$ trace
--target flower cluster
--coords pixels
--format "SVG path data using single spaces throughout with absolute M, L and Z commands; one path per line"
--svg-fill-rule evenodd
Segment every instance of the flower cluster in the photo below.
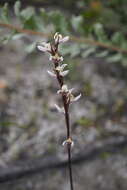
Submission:
M 61 43 L 63 43 L 69 40 L 69 36 L 64 37 L 60 34 L 57 32 L 56 34 L 55 32 L 54 39 L 54 44 L 43 42 L 37 45 L 37 47 L 40 51 L 45 52 L 51 53 L 50 54 L 49 60 L 54 62 L 58 63 L 63 61 L 63 57 L 58 53 L 58 45 Z
M 64 37 L 60 34 L 57 32 L 56 34 L 55 32 L 53 43 L 49 43 L 43 42 L 37 45 L 37 47 L 40 51 L 49 53 L 49 60 L 52 61 L 54 66 L 53 71 L 47 71 L 49 75 L 56 78 L 57 79 L 60 86 L 60 89 L 56 93 L 62 95 L 63 105 L 63 107 L 62 108 L 55 104 L 55 106 L 58 111 L 58 112 L 63 113 L 65 114 L 65 118 L 67 125 L 67 133 L 68 135 L 67 140 L 64 141 L 63 145 L 67 144 L 70 145 L 70 144 L 72 145 L 74 144 L 71 138 L 70 134 L 69 117 L 68 108 L 69 110 L 69 105 L 74 102 L 78 100 L 81 96 L 81 94 L 75 97 L 72 93 L 74 89 L 75 88 L 69 89 L 68 88 L 66 84 L 65 85 L 63 79 L 69 72 L 69 70 L 65 70 L 65 69 L 67 66 L 67 64 L 63 64 L 63 58 L 59 52 L 59 44 L 66 42 L 69 40 L 69 36 Z

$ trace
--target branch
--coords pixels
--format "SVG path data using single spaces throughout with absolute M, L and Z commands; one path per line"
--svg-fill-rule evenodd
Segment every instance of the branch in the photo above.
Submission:
M 122 48 L 120 48 L 116 46 L 105 44 L 105 43 L 93 40 L 85 39 L 86 38 L 81 38 L 73 36 L 72 35 L 70 39 L 73 41 L 80 43 L 84 43 L 89 44 L 95 46 L 101 47 L 102 48 L 109 49 L 109 50 L 118 52 L 122 53 L 127 54 L 127 50 Z M 40 36 L 45 37 L 47 38 L 52 36 L 50 34 L 46 34 L 42 32 L 36 31 L 25 29 L 23 29 L 17 26 L 11 25 L 13 24 L 8 24 L 0 22 L 0 26 L 6 28 L 11 29 L 9 30 L 14 30 L 20 33 L 27 33 L 25 34 Z
M 9 166 L 9 165 L 5 168 L 0 168 L 0 183 L 6 183 L 4 182 L 14 181 L 23 177 L 26 176 L 32 175 L 38 173 L 42 173 L 45 171 L 53 169 L 63 168 L 67 167 L 68 163 L 65 159 L 65 161 L 60 161 L 56 156 L 52 155 L 53 156 L 45 156 L 45 158 L 40 158 L 32 160 L 27 160 L 20 162 L 17 163 L 17 164 Z M 106 152 L 109 153 L 116 153 L 125 148 L 126 148 L 127 142 L 127 136 L 118 136 L 114 137 L 111 137 L 101 142 L 97 142 L 92 145 L 93 146 L 89 145 L 83 147 L 85 148 L 73 158 L 72 161 L 73 164 L 78 164 L 82 162 L 89 162 L 94 159 L 95 159 L 101 155 L 101 154 Z

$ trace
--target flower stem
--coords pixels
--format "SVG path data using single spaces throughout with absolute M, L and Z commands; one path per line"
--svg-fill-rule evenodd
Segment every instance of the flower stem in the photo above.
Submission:
M 62 35 L 57 32 L 54 36 L 54 43 L 50 44 L 50 43 L 43 42 L 37 46 L 40 51 L 47 52 L 50 54 L 50 61 L 52 61 L 54 65 L 53 73 L 53 77 L 55 75 L 59 84 L 60 88 L 57 93 L 62 95 L 62 98 L 64 110 L 62 110 L 62 113 L 63 111 L 65 115 L 65 119 L 67 134 L 67 139 L 63 142 L 63 146 L 65 143 L 67 147 L 68 159 L 69 178 L 70 180 L 70 190 L 74 190 L 73 185 L 72 169 L 71 156 L 71 147 L 73 146 L 73 142 L 71 138 L 70 120 L 69 117 L 69 106 L 72 100 L 74 101 L 73 94 L 71 94 L 72 89 L 68 90 L 67 85 L 64 84 L 64 78 L 63 78 L 68 72 L 68 70 L 64 71 L 63 70 L 66 65 L 66 64 L 61 65 L 61 64 L 59 63 L 63 61 L 63 57 L 60 54 L 58 48 L 59 48 L 59 44 L 68 41 L 69 37 L 70 36 L 62 37 Z M 75 97 L 76 101 L 82 95 L 80 95 L 77 97 Z M 61 113 L 61 108 L 59 109 L 59 106 L 57 106 L 58 109 Z M 50 73 L 52 76 L 52 72 L 47 72 Z
M 70 125 L 69 116 L 68 109 L 69 107 L 67 103 L 67 99 L 66 95 L 62 95 L 62 97 L 65 113 L 65 118 L 67 133 L 67 139 L 71 139 Z M 71 145 L 69 142 L 67 145 L 68 161 L 69 178 L 70 182 L 70 190 L 74 190 L 73 183 L 72 167 L 71 154 Z M 61 88 L 64 83 L 63 78 L 63 76 L 62 78 L 59 74 L 59 72 L 56 72 L 58 82 Z
M 71 145 L 69 144 L 67 145 L 68 153 L 68 167 L 69 171 L 70 185 L 70 189 L 73 190 L 74 190 L 73 186 L 73 182 L 72 169 L 71 155 Z

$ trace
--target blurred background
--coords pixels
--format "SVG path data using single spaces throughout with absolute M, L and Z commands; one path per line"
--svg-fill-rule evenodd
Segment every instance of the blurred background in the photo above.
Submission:
M 57 81 L 53 80 L 47 73 L 47 70 L 51 70 L 52 66 L 48 59 L 48 56 L 37 50 L 35 45 L 39 42 L 52 40 L 51 39 L 55 32 L 60 32 L 63 36 L 69 35 L 71 40 L 67 43 L 60 46 L 60 51 L 64 58 L 64 62 L 70 71 L 66 78 L 66 82 L 69 88 L 75 87 L 74 95 L 78 95 L 81 91 L 83 97 L 70 107 L 70 111 L 72 134 L 75 145 L 72 151 L 73 159 L 73 167 L 74 183 L 75 189 L 82 190 L 127 190 L 127 150 L 126 146 L 127 142 L 127 10 L 127 0 L 80 0 L 76 1 L 72 0 L 23 0 L 19 1 L 11 0 L 0 0 L 0 190 L 7 190 L 11 189 L 16 190 L 69 190 L 69 184 L 66 160 L 67 160 L 66 148 L 60 146 L 66 137 L 66 130 L 64 121 L 64 117 L 57 112 L 54 107 L 55 103 L 61 105 L 61 99 L 56 93 L 58 89 Z

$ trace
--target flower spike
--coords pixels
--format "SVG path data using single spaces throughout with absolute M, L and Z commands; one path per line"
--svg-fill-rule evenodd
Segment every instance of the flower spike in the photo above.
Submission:
M 37 47 L 40 51 L 44 52 L 48 52 L 50 56 L 49 59 L 53 63 L 54 67 L 52 71 L 47 71 L 49 75 L 56 78 L 59 84 L 60 88 L 57 92 L 57 94 L 60 94 L 62 98 L 63 103 L 63 107 L 59 107 L 56 103 L 55 106 L 56 110 L 59 112 L 64 114 L 65 119 L 66 123 L 67 135 L 66 134 L 67 138 L 63 143 L 63 147 L 65 144 L 68 150 L 68 158 L 69 174 L 70 180 L 71 190 L 75 190 L 73 188 L 73 182 L 71 164 L 71 147 L 75 146 L 74 145 L 74 143 L 72 140 L 71 135 L 69 115 L 69 107 L 71 103 L 77 101 L 81 96 L 81 94 L 75 97 L 72 93 L 74 89 L 75 88 L 68 89 L 68 87 L 64 82 L 64 78 L 69 72 L 69 70 L 64 70 L 67 65 L 68 64 L 62 64 L 63 60 L 63 58 L 60 53 L 59 50 L 59 45 L 69 40 L 69 36 L 67 36 L 63 37 L 62 35 L 57 32 L 58 33 L 55 33 L 53 42 L 51 44 L 49 43 L 43 42 L 37 45 Z

